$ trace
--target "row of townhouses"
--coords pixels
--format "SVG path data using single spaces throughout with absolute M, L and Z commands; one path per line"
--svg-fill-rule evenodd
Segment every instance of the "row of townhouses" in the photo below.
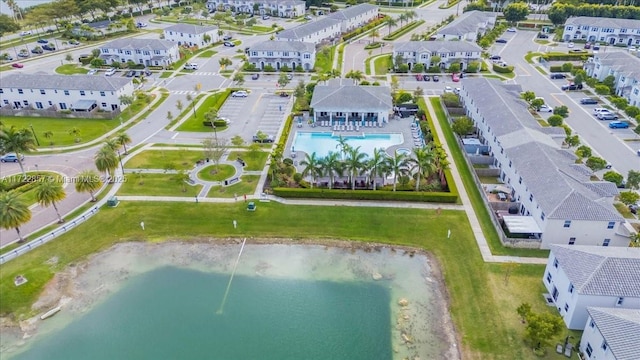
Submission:
M 496 13 L 478 11 L 474 9 L 474 11 L 465 12 L 450 23 L 437 31 L 435 37 L 436 40 L 458 40 L 475 41 L 486 32 L 494 27 L 496 23 L 497 15 Z
M 208 0 L 206 4 L 209 11 L 216 11 L 217 10 L 224 11 L 228 10 L 238 12 L 265 15 L 270 15 L 282 17 L 296 17 L 305 14 L 305 1 L 297 0 L 261 0 L 257 1 L 247 0 Z
M 180 46 L 187 46 L 191 47 L 196 46 L 201 48 L 216 42 L 220 41 L 220 32 L 218 28 L 213 26 L 200 26 L 191 24 L 181 23 L 164 28 L 164 39 L 177 43 Z
M 512 189 L 510 195 L 519 216 L 504 216 L 506 225 L 513 224 L 509 231 L 513 233 L 527 234 L 540 242 L 540 248 L 548 248 L 552 244 L 615 246 L 628 246 L 632 232 L 629 225 L 613 206 L 614 197 L 619 193 L 615 184 L 605 181 L 590 181 L 592 171 L 583 164 L 576 163 L 577 157 L 573 152 L 563 149 L 561 145 L 566 135 L 561 127 L 542 127 L 530 113 L 526 104 L 520 97 L 521 89 L 519 85 L 508 85 L 495 80 L 480 78 L 470 78 L 463 81 L 460 97 L 467 115 L 475 124 L 480 142 L 487 146 L 495 168 L 500 170 L 500 179 Z
M 425 69 L 431 66 L 438 66 L 442 68 L 447 68 L 454 63 L 459 63 L 462 70 L 466 69 L 469 63 L 475 61 L 479 61 L 481 58 L 482 49 L 474 43 L 463 41 L 410 41 L 406 42 L 397 42 L 393 44 L 393 54 L 392 59 L 396 67 L 398 60 L 402 59 L 402 63 L 407 64 L 410 70 L 416 64 L 422 64 Z M 437 56 L 441 59 L 438 64 L 432 64 L 432 57 Z
M 628 103 L 633 106 L 640 106 L 640 58 L 623 51 L 613 51 L 609 52 L 596 54 L 585 63 L 584 68 L 588 76 L 595 78 L 601 81 L 610 76 L 615 76 L 615 91 L 617 95 L 627 99 Z
M 307 22 L 291 29 L 283 30 L 276 35 L 275 39 L 282 41 L 294 41 L 309 42 L 315 44 L 319 44 L 325 41 L 330 41 L 338 38 L 344 33 L 349 32 L 368 23 L 378 17 L 378 7 L 370 4 L 360 4 L 336 12 L 318 20 Z
M 563 36 L 564 41 L 581 40 L 592 42 L 605 42 L 611 45 L 624 45 L 628 46 L 635 45 L 640 45 L 640 20 L 614 18 L 594 17 L 570 17 L 565 21 Z
M 35 74 L 25 74 L 17 73 L 3 77 L 0 83 L 0 102 L 2 106 L 14 109 L 67 110 L 75 112 L 89 112 L 98 109 L 104 111 L 115 111 L 125 106 L 120 103 L 120 97 L 124 95 L 132 96 L 134 89 L 134 85 L 131 78 L 84 75 L 67 76 L 63 75 Z
M 274 69 L 279 70 L 286 65 L 289 69 L 293 70 L 300 66 L 303 70 L 308 71 L 312 70 L 315 64 L 316 48 L 313 43 L 303 42 L 269 41 L 265 41 L 252 45 L 248 52 L 248 62 L 260 70 L 264 70 L 265 66 L 270 66 Z
M 626 247 L 608 248 L 589 246 L 552 245 L 542 281 L 548 292 L 547 301 L 556 308 L 569 329 L 583 330 L 579 350 L 587 359 L 627 360 L 640 358 L 640 342 L 638 338 L 640 331 L 640 249 Z

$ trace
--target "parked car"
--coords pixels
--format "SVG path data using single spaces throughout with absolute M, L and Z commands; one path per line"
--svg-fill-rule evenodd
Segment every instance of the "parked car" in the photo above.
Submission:
M 226 47 L 235 47 L 235 44 L 231 42 L 227 41 L 225 41 L 223 45 Z
M 0 157 L 0 162 L 18 162 L 18 156 L 15 154 L 17 153 L 8 153 Z M 24 159 L 24 155 L 21 154 L 20 157 L 20 161 L 23 161 Z
M 134 77 L 136 75 L 136 71 L 135 70 L 131 70 L 126 73 L 126 77 Z
M 293 75 L 291 74 L 287 74 L 286 76 L 288 80 L 292 80 L 293 79 Z
M 510 32 L 512 32 L 513 33 L 517 31 L 517 29 L 513 27 L 512 27 L 510 28 L 509 28 L 505 31 Z
M 262 18 L 262 20 L 266 20 L 270 19 L 270 16 L 266 15 L 263 15 Z
M 112 76 L 116 73 L 116 69 L 115 68 L 111 68 L 105 72 L 105 76 Z
M 254 135 L 252 139 L 253 142 L 256 143 L 273 143 L 274 141 L 274 139 L 270 136 L 265 137 L 267 138 L 262 138 L 256 135 Z
M 501 60 L 501 56 L 497 55 L 493 55 L 488 59 L 493 60 Z
M 551 79 L 565 79 L 566 77 L 566 75 L 561 73 L 551 73 L 550 76 Z
M 230 40 L 232 39 L 232 35 L 225 35 L 223 38 L 224 41 Z
M 449 86 L 446 86 L 444 90 L 445 93 L 453 93 L 453 88 Z
M 231 120 L 227 118 L 223 117 L 220 117 L 217 119 L 225 122 L 227 126 L 231 124 Z
M 232 97 L 243 97 L 243 98 L 248 96 L 248 93 L 245 91 L 236 91 L 232 93 Z
M 432 78 L 434 82 L 439 82 L 439 76 L 437 75 L 433 75 L 433 78 Z
M 417 81 L 422 81 L 423 79 L 422 75 L 418 74 L 417 75 L 416 73 L 415 78 Z
M 306 20 L 312 20 L 312 17 L 308 15 L 307 15 L 303 18 Z
M 258 73 L 254 73 L 251 78 L 253 79 L 251 80 L 255 80 L 259 79 L 260 75 Z
M 542 39 L 548 39 L 549 37 L 549 35 L 544 33 L 538 33 L 537 38 Z
M 593 50 L 595 51 L 600 50 L 600 45 L 598 44 L 594 44 L 593 46 Z
M 572 42 L 569 42 L 567 45 L 568 48 L 572 48 L 576 45 Z
M 184 69 L 187 70 L 197 70 L 198 68 L 198 64 L 196 63 L 187 63 L 184 65 Z
M 429 75 L 425 75 L 427 74 L 423 75 L 423 80 L 425 81 L 429 81 L 431 80 L 431 76 Z
M 549 112 L 549 113 L 553 112 L 553 109 L 549 106 L 545 104 L 543 104 L 538 110 L 538 112 Z
M 137 28 L 143 28 L 149 26 L 146 23 L 142 22 L 138 22 L 136 25 Z
M 87 75 L 93 75 L 97 73 L 97 70 L 96 69 L 92 69 L 88 71 Z
M 30 31 L 23 31 L 18 35 L 23 36 L 31 35 L 33 33 Z
M 40 47 L 36 47 L 31 50 L 31 53 L 36 54 L 42 54 L 44 52 L 42 48 Z
M 590 98 L 582 98 L 580 101 L 581 104 L 586 105 L 591 105 L 598 104 L 598 101 L 596 99 Z
M 606 113 L 600 113 L 599 116 L 598 116 L 600 120 L 617 120 L 618 118 L 618 116 L 612 113 L 608 112 Z M 627 126 L 628 128 L 628 125 Z
M 630 212 L 635 215 L 638 213 L 638 205 L 632 204 L 628 206 Z
M 587 42 L 586 44 L 585 42 L 584 49 L 590 49 L 591 47 L 591 43 Z
M 9 55 L 5 53 L 6 54 L 1 55 L 0 58 L 1 61 L 13 61 L 13 57 L 12 57 Z
M 25 50 L 21 50 L 21 52 L 19 52 L 18 57 L 26 58 L 29 57 L 29 53 Z
M 624 129 L 629 128 L 629 124 L 627 122 L 619 121 L 613 121 L 608 124 L 609 128 L 616 129 Z
M 73 40 L 69 40 L 68 43 L 68 44 L 73 45 L 80 45 L 80 42 L 76 40 L 72 39 Z
M 506 44 L 507 42 L 507 40 L 502 38 L 497 39 L 495 42 L 498 43 Z
M 460 80 L 460 75 L 457 73 L 453 73 L 452 76 L 452 81 L 455 82 L 459 82 Z
M 604 112 L 610 112 L 610 110 L 606 108 L 594 108 L 593 111 L 595 116 L 597 116 L 599 113 Z
M 47 44 L 50 42 L 46 39 L 39 39 L 38 38 L 37 43 L 45 44 Z
M 25 66 L 21 63 L 13 63 L 11 66 L 14 68 L 22 68 Z
M 582 90 L 584 85 L 580 84 L 575 85 L 577 84 L 570 83 L 570 84 L 563 85 L 561 88 L 562 90 L 567 91 Z
M 280 92 L 279 95 L 281 97 L 285 97 L 285 98 L 290 96 L 290 94 L 286 92 L 282 91 L 284 92 Z
M 52 51 L 56 50 L 55 46 L 51 44 L 47 44 L 43 46 L 42 47 L 43 50 Z

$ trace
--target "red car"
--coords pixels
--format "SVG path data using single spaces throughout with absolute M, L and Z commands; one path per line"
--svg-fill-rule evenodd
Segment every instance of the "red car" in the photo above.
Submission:
M 418 74 L 416 75 L 415 76 L 416 80 L 418 81 L 422 81 L 423 79 L 422 75 Z
M 17 68 L 22 68 L 25 66 L 21 63 L 15 63 L 11 65 L 12 67 Z
M 460 81 L 460 77 L 458 73 L 453 73 L 452 76 L 452 81 L 454 82 L 458 82 Z

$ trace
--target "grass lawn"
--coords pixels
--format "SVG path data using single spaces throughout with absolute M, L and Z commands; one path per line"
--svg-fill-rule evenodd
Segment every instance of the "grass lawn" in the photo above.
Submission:
M 260 152 L 254 153 L 250 151 L 243 152 L 235 151 L 228 154 L 227 160 L 231 161 L 235 161 L 239 157 L 245 161 L 246 165 L 243 170 L 250 171 L 259 171 L 263 169 L 269 156 L 269 152 Z
M 219 164 L 217 165 L 210 165 L 204 168 L 198 172 L 197 177 L 203 180 L 208 181 L 222 181 L 231 177 L 236 173 L 235 169 L 233 166 L 226 164 Z
M 163 196 L 188 197 L 195 197 L 200 191 L 202 187 L 201 185 L 192 186 L 186 183 L 176 181 L 176 174 L 154 174 L 143 173 L 139 174 L 127 174 L 126 181 L 117 192 L 118 195 Z M 183 183 L 186 190 L 183 193 Z M 149 217 L 153 216 L 151 213 Z
M 497 177 L 489 176 L 479 176 L 479 179 L 482 184 L 502 184 L 502 183 Z
M 76 136 L 69 133 L 70 129 L 77 128 L 79 131 L 78 137 L 81 143 L 88 142 L 103 135 L 121 124 L 118 119 L 89 119 L 67 118 L 24 117 L 15 117 L 5 116 L 2 120 L 5 125 L 10 127 L 23 128 L 30 129 L 31 125 L 40 144 L 39 149 L 45 149 L 50 146 L 61 146 L 78 144 L 75 142 Z M 52 133 L 51 137 L 47 139 L 44 134 L 50 131 Z
M 504 247 L 501 243 L 485 206 L 479 190 L 476 186 L 469 168 L 457 143 L 455 138 L 440 102 L 439 98 L 435 97 L 429 99 L 434 109 L 437 117 L 451 151 L 451 155 L 460 174 L 463 183 L 479 221 L 484 235 L 494 255 L 507 255 L 537 257 L 548 257 L 548 250 L 538 250 L 511 248 Z
M 197 57 L 204 58 L 209 58 L 217 54 L 217 52 L 213 50 L 207 50 L 203 52 L 202 52 L 197 55 Z
M 80 74 L 87 74 L 88 70 L 80 67 L 75 64 L 67 64 L 59 66 L 55 70 L 55 72 L 59 74 L 69 75 Z
M 196 110 L 196 115 L 194 116 L 192 108 L 189 113 L 190 115 L 177 129 L 177 131 L 198 132 L 213 132 L 213 129 L 209 126 L 204 126 L 203 121 L 205 120 L 204 115 L 211 109 L 219 110 L 230 93 L 230 90 L 227 90 L 209 95 L 205 101 Z M 224 130 L 227 127 L 217 127 L 218 131 Z
M 385 55 L 387 56 L 383 56 L 377 57 L 374 61 L 374 74 L 377 75 L 383 75 L 387 74 L 389 68 L 391 67 L 392 63 L 392 56 L 390 55 Z
M 631 212 L 628 207 L 628 206 L 623 203 L 620 202 L 616 202 L 615 204 L 614 202 L 614 206 L 617 210 L 624 218 L 629 219 L 635 219 L 635 217 Z
M 333 61 L 335 46 L 324 48 L 316 53 L 316 60 L 314 66 L 315 72 L 322 74 L 331 72 L 333 67 Z
M 116 208 L 104 208 L 88 222 L 58 239 L 3 265 L 3 270 L 0 274 L 0 313 L 22 318 L 30 312 L 30 306 L 54 273 L 69 264 L 81 262 L 88 255 L 108 248 L 119 241 L 158 241 L 218 237 L 284 237 L 292 239 L 311 238 L 382 242 L 390 244 L 415 246 L 431 251 L 437 258 L 447 285 L 451 312 L 460 337 L 465 359 L 535 359 L 521 343 L 517 337 L 519 328 L 514 328 L 507 318 L 512 309 L 502 309 L 495 299 L 508 295 L 514 297 L 509 303 L 529 301 L 531 288 L 521 292 L 495 293 L 487 267 L 482 261 L 465 214 L 460 211 L 442 211 L 438 214 L 435 210 L 395 209 L 391 212 L 376 208 L 360 207 L 336 208 L 332 206 L 288 206 L 276 203 L 260 203 L 257 212 L 247 212 L 245 202 L 227 204 L 140 202 L 122 202 Z M 184 196 L 176 182 L 168 182 L 165 175 L 147 175 L 142 186 L 128 183 L 124 186 L 140 194 L 140 190 L 159 187 Z M 13 278 L 20 273 L 29 279 L 28 283 L 19 287 L 13 286 Z M 454 228 L 453 241 L 445 241 L 446 231 Z M 227 225 L 235 219 L 242 225 L 237 230 Z M 140 219 L 144 219 L 147 229 L 143 232 L 138 225 Z M 54 266 L 46 262 L 53 257 L 58 258 Z
M 550 125 L 543 119 L 537 119 L 537 122 L 543 127 L 549 127 Z
M 155 149 L 153 150 L 146 150 L 136 155 L 124 164 L 125 168 L 130 169 L 164 169 L 171 165 L 178 170 L 182 169 L 185 170 L 192 169 L 196 162 L 204 158 L 204 154 L 203 151 L 199 151 L 179 149 L 173 150 Z
M 164 71 L 160 74 L 159 78 L 167 78 L 174 72 L 170 71 Z
M 260 176 L 256 175 L 246 175 L 241 177 L 241 181 L 234 184 L 230 186 L 214 186 L 208 191 L 207 197 L 214 198 L 233 198 L 237 194 L 240 199 L 244 194 L 251 194 L 255 193 L 256 187 L 258 183 Z

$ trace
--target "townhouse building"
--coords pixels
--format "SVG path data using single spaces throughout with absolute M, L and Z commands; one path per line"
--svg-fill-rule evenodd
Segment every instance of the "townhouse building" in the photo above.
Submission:
M 0 80 L 0 102 L 3 107 L 9 107 L 13 109 L 70 110 L 74 112 L 88 112 L 98 109 L 104 111 L 114 111 L 126 107 L 119 102 L 122 95 L 132 96 L 135 89 L 131 78 L 84 75 L 74 75 L 24 74 L 18 73 L 8 75 Z
M 634 309 L 587 307 L 588 316 L 580 342 L 580 351 L 587 359 L 614 360 L 640 359 L 640 342 L 631 334 L 640 334 L 640 310 Z
M 422 64 L 426 70 L 431 66 L 438 66 L 442 68 L 447 68 L 454 63 L 459 63 L 462 70 L 466 69 L 469 63 L 475 61 L 479 61 L 481 58 L 482 49 L 474 43 L 463 41 L 410 41 L 406 42 L 397 42 L 393 43 L 393 54 L 392 58 L 394 66 L 398 66 L 397 61 L 401 58 L 403 63 L 408 65 L 410 70 L 416 64 Z M 437 64 L 432 64 L 432 57 L 439 56 L 441 61 Z
M 585 63 L 584 68 L 588 76 L 595 78 L 600 81 L 604 80 L 607 76 L 615 76 L 615 91 L 617 95 L 626 98 L 628 103 L 633 106 L 640 106 L 640 58 L 632 55 L 625 51 L 612 51 L 608 52 L 595 54 Z
M 453 21 L 436 32 L 436 39 L 445 40 L 460 40 L 475 41 L 486 32 L 495 26 L 497 17 L 496 13 L 478 11 L 474 9 L 474 11 L 465 12 Z
M 378 17 L 378 7 L 367 3 L 364 3 L 349 7 L 339 11 L 329 14 L 326 18 L 337 20 L 341 23 L 341 31 L 344 33 L 352 31 L 366 24 L 372 20 Z
M 129 61 L 147 66 L 168 66 L 180 59 L 179 48 L 178 44 L 169 40 L 149 39 L 127 38 L 122 38 L 107 43 L 100 46 L 100 58 L 104 60 L 106 64 L 121 63 L 125 63 Z
M 289 69 L 294 70 L 299 66 L 306 71 L 312 70 L 315 62 L 316 52 L 314 43 L 305 42 L 269 41 L 265 41 L 252 45 L 248 53 L 248 61 L 258 69 L 263 70 L 268 65 L 279 71 L 285 64 Z
M 218 28 L 211 26 L 201 26 L 184 23 L 183 23 L 170 26 L 164 29 L 164 39 L 177 43 L 180 46 L 192 46 L 203 47 L 216 42 L 220 41 L 220 37 L 218 34 Z
M 640 309 L 640 252 L 640 248 L 557 245 L 551 245 L 549 257 L 542 280 L 549 294 L 549 301 L 553 302 L 563 320 L 569 329 L 581 330 L 585 328 L 589 315 L 587 307 L 604 307 L 616 309 Z
M 295 17 L 303 15 L 305 12 L 305 2 L 300 0 L 215 0 L 208 0 L 206 5 L 210 12 L 216 10 L 225 11 L 229 10 L 237 12 L 265 15 L 271 15 L 281 17 Z
M 593 17 L 587 17 L 582 16 L 578 17 L 571 17 L 567 19 L 564 26 L 563 41 L 580 40 L 591 42 L 604 42 L 613 45 L 618 45 L 635 46 L 640 45 L 640 20 L 615 18 Z
M 619 193 L 614 183 L 603 181 L 591 181 L 592 171 L 584 165 L 576 163 L 577 158 L 573 152 L 562 148 L 562 143 L 566 135 L 560 127 L 542 127 L 529 111 L 526 103 L 520 99 L 521 86 L 504 84 L 496 80 L 481 78 L 464 78 L 461 84 L 460 98 L 467 115 L 475 124 L 479 140 L 488 147 L 493 166 L 500 171 L 499 179 L 511 189 L 509 196 L 518 214 L 504 223 L 511 233 L 523 234 L 539 241 L 539 246 L 546 249 L 552 244 L 612 246 L 629 246 L 631 233 L 624 219 L 613 206 L 613 199 Z M 528 224 L 525 228 L 520 227 L 521 223 Z

